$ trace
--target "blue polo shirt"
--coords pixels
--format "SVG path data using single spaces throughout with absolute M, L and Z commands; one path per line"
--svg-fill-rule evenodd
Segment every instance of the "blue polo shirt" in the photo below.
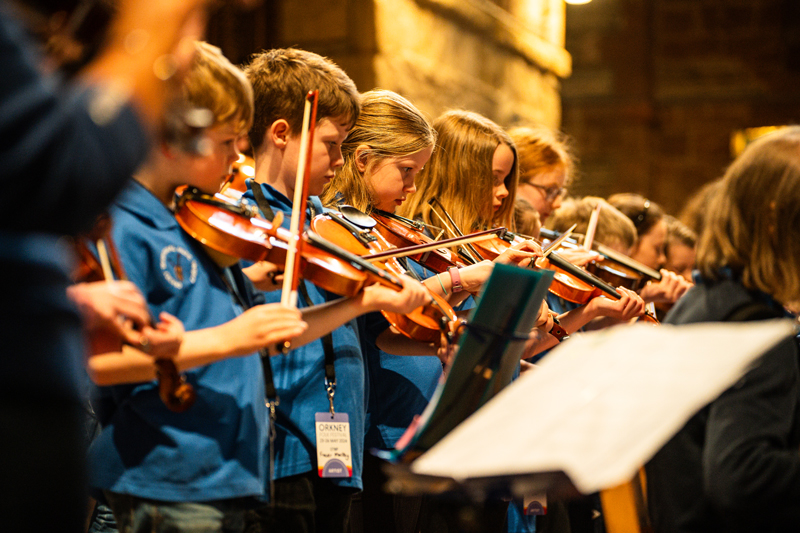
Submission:
M 392 449 L 416 416 L 422 413 L 432 398 L 442 375 L 442 364 L 437 356 L 399 356 L 386 353 L 376 346 L 375 340 L 389 325 L 380 313 L 372 313 L 367 316 L 366 338 L 367 342 L 366 358 L 369 388 L 366 442 L 366 448 Z M 436 274 L 409 260 L 406 265 L 411 268 L 423 279 Z
M 325 358 L 322 340 L 318 339 L 287 354 L 270 357 L 280 403 L 277 408 L 275 452 L 275 479 L 317 470 L 316 449 L 315 413 L 330 411 L 325 386 Z M 345 487 L 362 488 L 362 475 L 364 422 L 366 406 L 363 346 L 358 326 L 364 322 L 362 317 L 345 324 L 332 332 L 332 338 L 337 386 L 335 393 L 335 411 L 349 414 L 353 464 L 353 475 L 349 478 L 329 478 L 333 483 Z M 289 227 L 293 203 L 284 195 L 269 185 L 260 184 L 268 203 L 275 213 L 284 211 L 284 227 Z M 339 298 L 306 281 L 301 281 L 305 286 L 312 306 Z M 267 302 L 280 302 L 280 290 L 264 293 Z M 248 179 L 248 190 L 243 196 L 255 202 L 251 187 L 260 185 Z M 298 307 L 305 307 L 306 303 L 299 296 Z
M 98 417 L 105 428 L 90 449 L 92 487 L 163 501 L 205 501 L 264 495 L 267 465 L 263 451 L 267 445 L 265 395 L 261 362 L 257 354 L 225 360 L 187 371 L 187 379 L 197 392 L 196 402 L 184 413 L 171 412 L 158 397 L 157 382 L 99 388 Z M 118 248 L 122 265 L 131 281 L 138 285 L 149 304 L 154 317 L 164 310 L 182 320 L 187 331 L 217 326 L 237 317 L 243 311 L 232 299 L 215 264 L 211 261 L 200 245 L 180 228 L 171 212 L 143 186 L 134 182 L 119 197 L 112 209 L 113 239 Z

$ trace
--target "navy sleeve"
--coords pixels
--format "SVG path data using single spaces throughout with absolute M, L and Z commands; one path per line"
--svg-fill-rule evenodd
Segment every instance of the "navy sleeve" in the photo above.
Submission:
M 0 179 L 4 192 L 0 206 L 0 227 L 9 230 L 70 234 L 90 226 L 97 214 L 111 202 L 147 154 L 148 137 L 136 113 L 129 105 L 123 105 L 104 120 L 93 118 L 88 109 L 100 94 L 100 88 L 81 87 L 77 84 L 61 85 L 55 77 L 43 75 L 38 66 L 39 61 L 21 28 L 0 11 L 0 138 L 4 139 L 0 153 Z
M 759 365 L 711 404 L 703 456 L 703 469 L 706 492 L 722 516 L 753 514 L 751 509 L 761 509 L 759 523 L 800 529 L 800 455 L 792 440 L 797 415 L 800 374 L 798 370 L 797 350 L 794 339 L 788 339 L 765 354 Z

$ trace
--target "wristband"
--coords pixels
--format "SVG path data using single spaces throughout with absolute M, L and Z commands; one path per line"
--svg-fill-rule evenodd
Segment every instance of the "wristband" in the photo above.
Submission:
M 570 337 L 568 333 L 560 324 L 558 318 L 554 315 L 552 315 L 553 323 L 552 327 L 548 333 L 554 337 L 560 342 Z
M 463 290 L 463 286 L 461 280 L 459 271 L 457 267 L 453 266 L 448 269 L 450 275 L 451 281 L 451 289 L 453 293 L 457 293 Z

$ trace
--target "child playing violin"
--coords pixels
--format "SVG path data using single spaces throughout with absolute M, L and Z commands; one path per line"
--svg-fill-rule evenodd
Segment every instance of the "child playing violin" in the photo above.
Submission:
M 550 228 L 560 233 L 573 226 L 575 234 L 586 234 L 592 214 L 599 204 L 601 206 L 595 227 L 594 242 L 601 243 L 622 254 L 627 254 L 636 241 L 636 231 L 631 221 L 624 215 L 601 198 L 593 197 L 585 197 L 580 199 L 572 198 L 566 200 L 551 216 L 548 222 Z M 605 308 L 600 317 L 583 325 L 584 329 L 593 330 L 628 321 L 644 314 L 644 301 L 636 292 L 625 287 L 615 288 L 623 296 L 617 303 L 605 296 L 599 296 L 591 301 Z M 553 309 L 566 310 L 575 306 L 550 293 L 548 303 Z
M 574 158 L 565 136 L 540 126 L 536 127 L 521 126 L 510 129 L 508 133 L 515 143 L 520 161 L 520 175 L 516 201 L 529 205 L 528 212 L 537 212 L 541 227 L 545 225 L 553 213 L 559 209 L 567 195 L 568 187 L 572 181 L 572 175 L 575 165 Z M 576 266 L 583 266 L 599 257 L 596 252 L 579 249 L 571 249 L 558 252 L 561 256 Z M 539 234 L 516 228 L 521 234 L 535 237 Z
M 797 338 L 788 338 L 765 353 L 757 365 L 738 382 L 698 412 L 646 465 L 648 506 L 655 532 L 746 531 L 797 531 L 800 527 L 800 454 L 800 379 Z M 762 320 L 786 316 L 785 307 L 798 299 L 800 283 L 800 128 L 791 127 L 756 140 L 734 161 L 707 200 L 705 222 L 697 243 L 697 283 L 674 306 L 664 321 L 669 324 L 687 324 L 703 322 Z
M 554 132 L 542 127 L 517 127 L 509 130 L 509 134 L 515 143 L 519 157 L 520 174 L 516 198 L 525 200 L 538 212 L 541 223 L 545 224 L 552 213 L 559 208 L 570 184 L 574 162 L 566 141 Z
M 674 303 L 692 286 L 691 282 L 684 279 L 677 274 L 663 268 L 666 261 L 665 249 L 667 238 L 667 223 L 665 219 L 665 213 L 661 206 L 637 194 L 629 193 L 614 194 L 608 198 L 608 202 L 627 216 L 632 220 L 637 232 L 637 242 L 629 253 L 632 258 L 653 269 L 658 270 L 661 275 L 661 279 L 647 284 L 638 292 L 647 303 Z
M 203 153 L 192 153 L 163 142 L 153 148 L 150 157 L 112 207 L 112 238 L 128 278 L 140 289 L 155 317 L 165 310 L 183 322 L 186 330 L 173 361 L 186 378 L 198 397 L 185 413 L 171 412 L 160 399 L 153 365 L 143 365 L 131 385 L 100 388 L 95 409 L 104 428 L 90 449 L 93 487 L 103 490 L 121 530 L 195 531 L 196 524 L 203 523 L 206 531 L 240 531 L 251 498 L 263 496 L 267 469 L 263 453 L 267 440 L 264 370 L 257 350 L 290 339 L 296 339 L 307 330 L 299 312 L 279 305 L 260 305 L 237 265 L 221 268 L 198 243 L 180 228 L 170 209 L 175 188 L 186 183 L 209 192 L 216 191 L 236 156 L 235 143 L 252 121 L 252 91 L 242 72 L 225 59 L 217 48 L 197 42 L 195 59 L 182 89 L 186 105 L 208 109 L 215 119 L 204 135 Z
M 451 217 L 457 227 L 475 229 L 489 227 L 504 226 L 513 230 L 514 203 L 517 192 L 517 156 L 516 145 L 510 136 L 495 123 L 477 113 L 455 110 L 446 112 L 433 123 L 438 135 L 438 146 L 430 161 L 417 178 L 417 190 L 399 209 L 400 214 L 412 218 L 417 217 L 430 226 L 448 226 L 445 212 Z M 561 327 L 554 328 L 542 321 L 545 333 L 531 342 L 525 357 L 530 357 L 557 344 L 563 334 L 574 332 L 591 320 L 602 314 L 635 307 L 627 299 L 616 302 L 593 299 L 587 304 L 557 317 Z M 545 312 L 549 322 L 553 320 L 551 313 Z
M 667 222 L 667 239 L 665 247 L 665 269 L 676 273 L 688 281 L 692 280 L 692 274 L 695 264 L 697 234 L 678 219 L 668 215 L 665 217 Z
M 366 383 L 361 335 L 365 313 L 382 310 L 406 314 L 431 298 L 423 286 L 411 278 L 403 277 L 403 289 L 399 292 L 377 285 L 366 288 L 354 299 L 338 299 L 305 280 L 300 285 L 300 306 L 321 305 L 336 311 L 324 330 L 329 334 L 322 339 L 272 359 L 278 393 L 282 401 L 277 407 L 275 491 L 269 502 L 248 515 L 247 531 L 346 531 L 352 494 L 362 488 L 363 439 L 365 424 Z M 339 67 L 319 55 L 297 49 L 277 49 L 257 54 L 245 68 L 255 92 L 255 119 L 249 134 L 255 161 L 255 178 L 247 181 L 248 190 L 244 196 L 255 201 L 265 217 L 272 219 L 278 211 L 284 211 L 286 224 L 294 207 L 292 203 L 301 137 L 301 127 L 306 94 L 311 90 L 319 90 L 317 118 L 308 181 L 309 204 L 313 212 L 321 213 L 322 208 L 317 197 L 343 163 L 341 146 L 360 114 L 360 96 L 353 82 Z M 352 473 L 343 477 L 329 476 L 324 465 L 318 463 L 317 415 L 334 412 L 348 415 L 349 441 L 352 452 Z M 262 289 L 270 289 L 269 280 L 257 264 L 249 272 Z M 275 301 L 281 296 L 275 291 L 264 293 L 268 301 Z M 336 382 L 335 391 L 326 392 L 326 385 Z
M 436 132 L 419 110 L 403 97 L 391 91 L 374 90 L 363 94 L 361 113 L 342 147 L 344 163 L 321 197 L 324 204 L 334 209 L 342 205 L 351 205 L 366 213 L 392 214 L 415 190 L 414 179 L 429 160 L 434 150 Z M 366 334 L 368 347 L 366 354 L 370 391 L 368 402 L 369 423 L 365 443 L 367 448 L 392 449 L 415 417 L 422 412 L 430 400 L 442 375 L 442 363 L 421 346 L 416 355 L 396 356 L 380 350 L 376 343 L 376 334 L 386 328 L 379 316 L 370 315 Z M 365 486 L 361 498 L 364 531 L 415 531 L 424 526 L 426 517 L 419 517 L 423 502 L 420 498 L 392 497 L 383 494 L 383 483 L 379 462 L 367 454 L 364 461 Z M 491 272 L 491 262 L 458 268 L 464 291 L 453 291 L 451 277 L 445 272 L 446 287 L 435 273 L 412 261 L 401 258 L 401 262 L 415 275 L 425 279 L 426 287 L 458 304 L 479 288 Z M 503 256 L 527 262 L 533 254 L 514 249 Z

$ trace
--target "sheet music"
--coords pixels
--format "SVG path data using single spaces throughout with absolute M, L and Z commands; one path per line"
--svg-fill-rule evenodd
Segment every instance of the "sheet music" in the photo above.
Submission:
M 537 369 L 522 376 L 413 463 L 412 472 L 450 477 L 460 480 L 477 477 L 522 474 L 563 470 L 582 493 L 590 493 L 626 482 L 697 411 L 737 381 L 761 354 L 795 331 L 791 320 L 774 320 L 755 323 L 721 324 L 620 326 L 601 331 L 576 335 L 552 351 Z

